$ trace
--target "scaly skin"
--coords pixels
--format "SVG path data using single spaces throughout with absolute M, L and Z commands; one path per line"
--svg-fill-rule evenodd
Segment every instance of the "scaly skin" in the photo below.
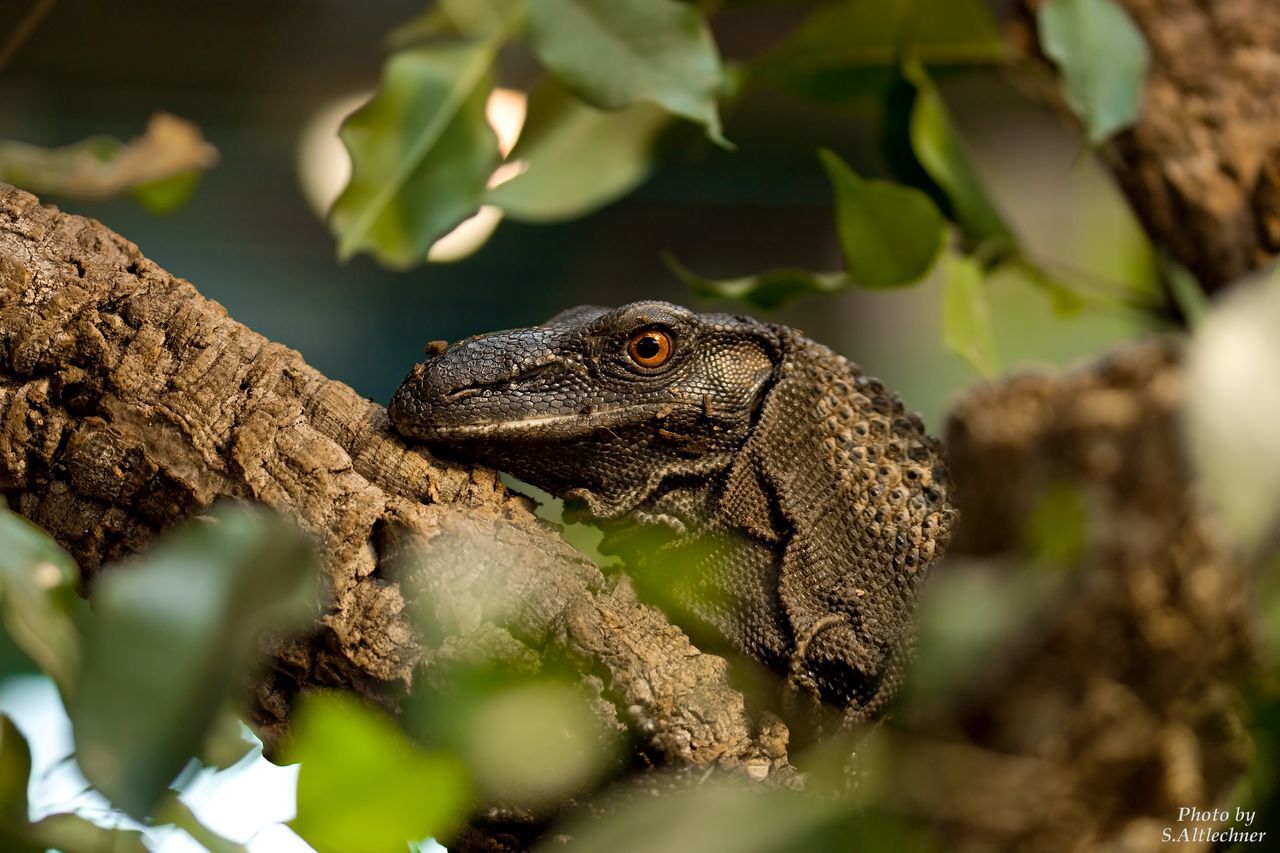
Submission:
M 657 600 L 702 643 L 722 643 L 786 674 L 791 686 L 844 708 L 847 720 L 861 720 L 879 711 L 898 686 L 917 583 L 944 547 L 955 517 L 939 443 L 925 434 L 921 420 L 854 365 L 790 328 L 724 314 L 699 314 L 664 302 L 638 302 L 614 310 L 585 306 L 564 311 L 541 326 L 477 336 L 446 348 L 439 347 L 404 380 L 388 407 L 395 429 L 451 456 L 493 466 L 581 506 L 606 528 L 605 550 L 624 554 L 642 592 Z

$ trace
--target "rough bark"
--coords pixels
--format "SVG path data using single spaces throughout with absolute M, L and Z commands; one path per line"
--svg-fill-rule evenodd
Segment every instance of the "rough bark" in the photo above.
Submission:
M 1196 275 L 1208 292 L 1215 291 L 1270 261 L 1280 250 L 1280 101 L 1274 94 L 1280 90 L 1280 5 L 1271 0 L 1120 0 L 1144 35 L 1151 51 L 1151 64 L 1139 122 L 1106 146 L 1113 171 L 1151 238 Z M 1043 0 L 1026 0 L 1028 8 L 1037 8 Z M 1024 36 L 1030 40 L 1033 28 L 1024 29 Z
M 509 494 L 492 471 L 448 465 L 395 437 L 381 407 L 309 368 L 297 352 L 266 340 L 227 317 L 222 307 L 146 259 L 136 246 L 94 221 L 40 205 L 35 196 L 0 184 L 0 489 L 12 508 L 49 531 L 80 562 L 87 585 L 105 563 L 143 548 L 163 528 L 224 498 L 260 501 L 294 521 L 318 543 L 328 603 L 311 638 L 278 644 L 271 677 L 259 687 L 253 723 L 269 745 L 285 729 L 291 696 L 308 687 L 339 685 L 392 708 L 438 665 L 482 649 L 534 661 L 548 645 L 577 662 L 587 685 L 608 700 L 595 703 L 610 725 L 630 727 L 651 759 L 679 766 L 740 768 L 756 778 L 790 770 L 778 731 L 760 739 L 721 658 L 701 653 L 659 612 L 638 602 L 626 581 L 606 576 L 533 516 L 525 499 Z M 421 600 L 433 627 L 428 640 L 415 631 L 407 609 Z

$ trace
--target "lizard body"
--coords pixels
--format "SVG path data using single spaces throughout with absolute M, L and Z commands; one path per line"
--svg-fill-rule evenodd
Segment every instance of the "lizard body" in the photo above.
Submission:
M 711 636 L 785 674 L 793 687 L 843 707 L 853 720 L 878 712 L 897 687 L 916 585 L 946 543 L 955 516 L 939 444 L 893 395 L 847 360 L 787 327 L 726 314 L 698 314 L 664 302 L 639 302 L 612 310 L 587 305 L 564 312 L 537 327 L 476 336 L 449 347 L 433 345 L 395 393 L 388 410 L 396 430 L 447 454 L 490 465 L 586 508 L 607 530 L 602 550 L 626 554 L 640 589 L 656 594 L 700 640 Z

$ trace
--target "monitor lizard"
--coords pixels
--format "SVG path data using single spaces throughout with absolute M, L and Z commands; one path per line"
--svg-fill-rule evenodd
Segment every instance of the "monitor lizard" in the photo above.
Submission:
M 601 551 L 624 554 L 640 591 L 658 598 L 700 643 L 714 638 L 784 674 L 792 689 L 839 706 L 849 721 L 863 720 L 879 712 L 900 683 L 916 587 L 949 538 L 955 515 L 940 444 L 893 394 L 846 359 L 788 327 L 729 314 L 699 313 L 665 302 L 644 300 L 612 310 L 591 305 L 572 308 L 537 326 L 476 336 L 452 345 L 434 341 L 394 394 L 387 411 L 395 430 L 446 455 L 495 467 L 585 509 L 607 532 Z

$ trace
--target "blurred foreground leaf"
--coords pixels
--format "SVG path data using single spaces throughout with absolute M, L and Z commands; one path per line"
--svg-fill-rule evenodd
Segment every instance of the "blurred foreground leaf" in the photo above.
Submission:
M 619 111 L 601 111 L 582 102 L 550 78 L 534 89 L 529 98 L 528 116 L 518 142 L 508 160 L 521 163 L 524 171 L 490 191 L 487 201 L 498 206 L 513 219 L 532 222 L 560 221 L 584 215 L 630 192 L 648 176 L 652 163 L 652 149 L 659 131 L 669 122 L 669 114 L 650 104 L 638 104 Z
M 140 200 L 152 210 L 167 211 L 183 202 L 198 180 L 199 174 L 215 165 L 218 158 L 218 150 L 204 140 L 197 125 L 167 113 L 157 113 L 151 117 L 144 134 L 126 143 L 104 136 L 94 137 L 61 148 L 49 149 L 18 142 L 0 142 L 0 182 L 7 182 L 36 193 L 95 200 L 110 198 L 129 191 L 142 194 Z M 162 200 L 155 185 L 175 180 Z M 180 183 L 187 192 L 175 192 Z
M 1024 556 L 1029 562 L 1051 568 L 1071 569 L 1078 565 L 1086 549 L 1089 518 L 1084 493 L 1078 488 L 1066 482 L 1046 489 L 1028 517 L 1023 534 L 1022 550 Z
M 7 835 L 24 828 L 29 824 L 28 787 L 31 768 L 31 756 L 29 747 L 21 732 L 7 715 L 0 715 L 0 834 Z
M 1084 124 L 1089 142 L 1097 144 L 1136 121 L 1141 110 L 1142 90 L 1149 61 L 1148 49 L 1140 31 L 1116 0 L 1047 0 L 1038 11 L 1038 32 L 1044 51 L 1057 65 L 1061 73 L 1063 94 L 1071 107 Z
M 843 100 L 882 95 L 894 81 L 902 56 L 912 55 L 928 66 L 960 66 L 997 64 L 1005 60 L 1005 49 L 995 20 L 983 0 L 844 0 L 820 5 L 783 44 L 759 61 L 754 71 L 761 76 L 778 81 L 803 94 L 825 100 Z
M 29 747 L 22 734 L 7 716 L 0 716 L 0 848 L 9 853 L 41 853 L 50 848 L 76 853 L 76 851 L 106 851 L 110 853 L 131 853 L 144 851 L 140 832 L 100 827 L 77 815 L 71 814 L 52 814 L 33 824 L 29 820 L 28 786 L 30 782 L 31 756 Z
M 946 346 L 966 360 L 985 377 L 995 376 L 1000 370 L 991 325 L 990 314 L 981 266 L 972 258 L 948 253 L 943 262 L 943 293 L 942 336 Z
M 716 45 L 702 15 L 694 5 L 670 0 L 530 0 L 529 27 L 533 48 L 543 63 L 582 98 L 602 109 L 617 110 L 643 102 L 657 104 L 669 112 L 702 124 L 711 140 L 725 146 L 715 100 L 721 84 L 721 67 Z
M 470 802 L 470 788 L 465 772 L 456 761 L 444 755 L 423 753 L 415 748 L 393 722 L 382 713 L 345 694 L 323 693 L 305 695 L 295 714 L 293 727 L 282 753 L 284 760 L 301 763 L 297 796 L 297 816 L 289 825 L 321 853 L 404 851 L 408 841 L 445 836 L 463 820 Z
M 934 849 L 927 839 L 905 821 L 874 812 L 857 810 L 845 800 L 777 789 L 761 790 L 708 781 L 682 790 L 674 779 L 669 790 L 658 796 L 663 781 L 660 776 L 650 781 L 642 792 L 628 790 L 624 784 L 616 792 L 616 806 L 605 816 L 565 830 L 581 849 L 622 853 L 651 853 L 655 851 L 732 851 L 736 853 L 789 853 L 793 851 L 925 851 Z M 541 845 L 540 850 L 558 849 L 553 842 Z
M 920 190 L 883 181 L 862 179 L 832 152 L 824 149 L 819 154 L 834 189 L 838 235 L 849 279 L 856 285 L 869 288 L 894 288 L 916 283 L 928 273 L 942 248 L 945 236 L 945 222 L 933 201 Z
M 1244 552 L 1251 553 L 1275 534 L 1280 516 L 1280 385 L 1276 379 L 1280 366 L 1280 269 L 1273 268 L 1237 286 L 1205 319 L 1196 332 L 1189 352 L 1186 414 L 1191 455 L 1209 498 L 1220 512 L 1227 529 Z
M 508 668 L 479 661 L 449 672 L 449 693 L 424 701 L 414 715 L 414 726 L 464 762 L 485 802 L 501 802 L 513 808 L 542 809 L 587 790 L 600 781 L 622 752 L 616 731 L 606 730 L 592 711 L 589 699 L 576 684 L 543 674 L 514 673 Z
M 80 571 L 71 558 L 49 535 L 8 509 L 0 509 L 0 618 L 8 635 L 58 686 L 64 697 L 68 694 L 78 668 L 81 653 L 78 634 L 71 615 L 77 599 L 75 588 Z
M 912 663 L 912 675 L 908 678 L 906 695 L 913 707 L 926 713 L 964 699 L 982 689 L 984 676 L 997 670 L 1008 657 L 1019 650 L 1024 636 L 1032 629 L 1043 610 L 1062 588 L 1066 576 L 1052 573 L 1020 571 L 1010 566 L 990 567 L 951 560 L 937 570 L 923 592 L 918 612 L 918 651 Z
M 216 508 L 209 519 L 191 522 L 157 542 L 148 552 L 106 572 L 94 586 L 95 617 L 88 626 L 85 659 L 69 710 L 80 764 L 88 780 L 122 810 L 136 817 L 144 817 L 180 770 L 200 748 L 213 721 L 229 696 L 236 693 L 265 630 L 284 631 L 315 609 L 316 572 L 308 541 L 265 512 L 236 505 Z
M 393 55 L 386 65 L 379 88 L 372 99 L 348 118 L 339 132 L 352 160 L 352 177 L 330 211 L 330 225 L 338 240 L 338 254 L 344 261 L 360 251 L 370 251 L 385 265 L 401 269 L 424 262 L 431 244 L 478 208 L 498 158 L 497 141 L 485 118 L 485 102 L 491 87 L 491 67 L 501 42 L 494 40 L 475 45 L 447 45 L 408 49 Z

